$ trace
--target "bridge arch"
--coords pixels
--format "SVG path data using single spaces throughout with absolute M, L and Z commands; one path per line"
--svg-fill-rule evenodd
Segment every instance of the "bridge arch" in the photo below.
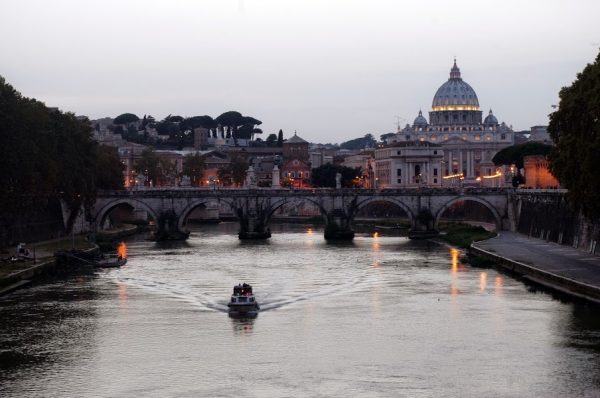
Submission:
M 190 203 L 182 210 L 178 216 L 178 221 L 177 223 L 179 231 L 183 231 L 186 223 L 187 218 L 189 217 L 194 210 L 203 205 L 207 207 L 208 204 L 213 204 L 219 207 L 219 201 L 211 198 L 204 198 L 195 200 Z M 229 202 L 224 201 L 229 205 L 232 206 Z
M 296 203 L 307 202 L 311 203 L 317 207 L 322 216 L 326 218 L 327 212 L 319 202 L 305 197 L 300 198 L 296 197 L 280 197 L 275 199 L 275 201 L 271 203 L 269 213 L 266 218 L 267 225 L 269 223 L 273 215 L 278 209 L 287 204 Z
M 158 220 L 158 216 L 155 210 L 149 205 L 141 200 L 128 198 L 119 198 L 107 202 L 103 204 L 103 205 L 96 214 L 95 219 L 95 225 L 97 229 L 101 228 L 108 214 L 116 207 L 124 204 L 129 206 L 134 209 L 139 208 L 143 208 L 154 220 Z
M 368 205 L 375 202 L 385 202 L 393 204 L 399 207 L 406 212 L 410 221 L 412 227 L 414 226 L 415 220 L 415 216 L 412 211 L 410 207 L 400 200 L 394 199 L 384 196 L 374 196 L 365 199 L 357 203 L 357 208 L 355 213 L 352 218 L 362 209 Z
M 488 201 L 479 197 L 473 196 L 460 196 L 451 199 L 444 204 L 435 214 L 435 221 L 434 228 L 437 229 L 441 217 L 444 212 L 455 203 L 463 201 L 465 202 L 470 201 L 479 203 L 486 207 L 492 214 L 495 220 L 496 226 L 498 230 L 502 229 L 502 223 L 501 216 L 499 212 L 495 206 Z

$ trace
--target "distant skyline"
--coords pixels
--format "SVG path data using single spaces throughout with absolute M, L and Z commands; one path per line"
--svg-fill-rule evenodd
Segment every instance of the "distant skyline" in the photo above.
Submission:
M 51 106 L 95 119 L 129 112 L 161 119 L 169 114 L 185 116 L 208 115 L 214 117 L 231 109 L 262 120 L 263 138 L 282 129 L 287 139 L 295 132 L 309 142 L 338 143 L 370 133 L 376 136 L 395 131 L 398 119 L 402 125 L 413 122 L 420 109 L 427 118 L 436 89 L 447 80 L 455 56 L 463 77 L 476 91 L 484 117 L 491 108 L 498 118 L 519 131 L 546 124 L 561 87 L 571 84 L 582 69 L 596 58 L 600 48 L 600 0 L 465 1 L 390 1 L 181 0 L 169 1 L 65 0 L 1 0 L 3 21 L 0 25 L 0 75 L 25 96 L 35 98 Z

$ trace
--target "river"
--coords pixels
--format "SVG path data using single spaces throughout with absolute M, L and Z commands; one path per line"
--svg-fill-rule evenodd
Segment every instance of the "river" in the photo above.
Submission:
M 472 268 L 461 263 L 458 251 L 432 243 L 411 241 L 403 237 L 360 234 L 350 244 L 329 244 L 324 241 L 322 228 L 299 225 L 272 225 L 273 236 L 268 242 L 239 242 L 234 222 L 197 227 L 186 242 L 162 244 L 136 239 L 128 242 L 128 265 L 40 285 L 11 294 L 0 301 L 0 397 L 484 397 L 600 397 L 600 321 L 597 307 L 560 300 L 492 269 Z M 254 320 L 229 318 L 226 306 L 233 284 L 251 282 L 262 310 Z

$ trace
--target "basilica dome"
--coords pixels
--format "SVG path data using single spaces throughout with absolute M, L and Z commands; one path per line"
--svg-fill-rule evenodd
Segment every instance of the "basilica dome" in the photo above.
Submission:
M 432 103 L 432 111 L 449 111 L 456 110 L 479 111 L 479 106 L 478 99 L 476 94 L 472 87 L 461 78 L 460 70 L 456 64 L 456 59 L 450 73 L 450 78 L 437 90 Z
M 428 125 L 428 123 L 424 116 L 422 115 L 422 111 L 420 110 L 418 115 L 415 119 L 413 125 L 414 123 L 414 126 L 424 127 Z
M 498 121 L 496 117 L 493 114 L 491 108 L 488 115 L 485 119 L 484 122 L 485 125 L 498 125 Z

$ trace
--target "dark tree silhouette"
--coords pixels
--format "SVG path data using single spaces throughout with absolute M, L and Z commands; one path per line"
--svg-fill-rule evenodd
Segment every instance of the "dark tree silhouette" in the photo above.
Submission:
M 558 109 L 550 115 L 550 122 L 548 130 L 555 144 L 554 148 L 549 157 L 551 171 L 568 190 L 571 203 L 582 210 L 585 215 L 594 220 L 600 219 L 600 173 L 598 173 L 598 163 L 600 151 L 600 52 L 593 63 L 586 66 L 571 86 L 562 88 L 559 95 L 560 101 Z

